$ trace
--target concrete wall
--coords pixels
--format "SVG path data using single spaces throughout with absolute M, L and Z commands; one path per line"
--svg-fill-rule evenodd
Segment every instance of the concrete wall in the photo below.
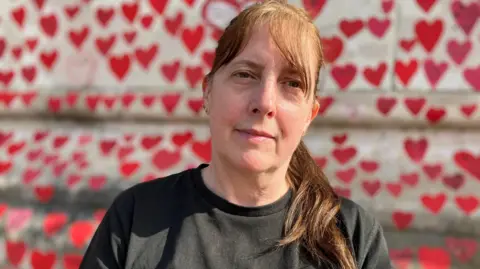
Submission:
M 90 0 L 2 0 L 0 4 L 0 227 L 0 268 L 77 268 L 81 255 L 105 209 L 118 192 L 136 183 L 176 172 L 209 160 L 208 132 L 202 107 L 199 83 L 210 67 L 219 30 L 249 1 L 221 0 L 140 0 L 136 1 Z M 359 202 L 378 217 L 386 231 L 392 257 L 399 269 L 422 268 L 480 268 L 480 114 L 478 110 L 480 85 L 480 5 L 477 1 L 433 0 L 323 0 L 311 1 L 291 0 L 297 5 L 304 6 L 310 10 L 323 36 L 328 60 L 332 62 L 323 73 L 320 85 L 322 110 L 305 139 L 307 144 L 339 193 Z

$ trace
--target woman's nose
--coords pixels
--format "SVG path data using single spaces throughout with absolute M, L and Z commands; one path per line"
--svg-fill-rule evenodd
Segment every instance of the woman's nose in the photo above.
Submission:
M 277 89 L 278 87 L 276 81 L 272 80 L 267 80 L 260 85 L 257 90 L 253 91 L 250 110 L 252 113 L 257 114 L 264 116 L 271 117 L 275 116 L 276 112 L 276 101 Z

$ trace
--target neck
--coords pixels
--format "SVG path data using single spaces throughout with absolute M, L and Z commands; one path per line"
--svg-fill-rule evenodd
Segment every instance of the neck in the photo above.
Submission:
M 273 171 L 258 173 L 245 171 L 245 169 L 240 169 L 227 164 L 212 156 L 212 161 L 209 166 L 202 170 L 202 175 L 205 183 L 208 188 L 215 193 L 231 203 L 247 207 L 256 207 L 271 204 L 279 199 L 288 192 L 289 186 L 286 179 L 286 172 L 287 168 L 280 168 Z

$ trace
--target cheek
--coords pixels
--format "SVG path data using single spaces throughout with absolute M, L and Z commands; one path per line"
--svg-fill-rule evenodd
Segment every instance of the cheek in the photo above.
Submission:
M 243 117 L 245 109 L 245 103 L 242 98 L 239 97 L 232 94 L 225 94 L 221 93 L 213 96 L 211 107 L 211 113 L 210 117 L 214 124 L 216 124 L 215 120 L 219 123 L 233 125 L 239 122 L 239 120 Z

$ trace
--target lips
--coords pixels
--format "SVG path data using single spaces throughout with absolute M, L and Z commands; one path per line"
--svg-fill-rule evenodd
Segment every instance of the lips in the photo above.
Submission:
M 274 139 L 275 137 L 271 134 L 267 132 L 261 130 L 251 129 L 238 129 L 238 131 L 251 135 L 256 136 L 264 137 Z

